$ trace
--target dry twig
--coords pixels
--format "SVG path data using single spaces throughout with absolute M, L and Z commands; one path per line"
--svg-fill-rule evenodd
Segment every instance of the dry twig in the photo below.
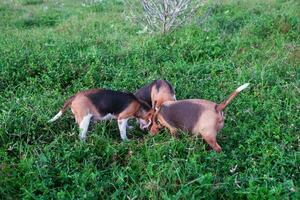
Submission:
M 140 4 L 141 10 L 138 11 L 135 7 L 132 1 L 128 0 L 126 2 L 129 8 L 131 17 L 137 22 L 142 23 L 144 27 L 153 32 L 160 32 L 165 33 L 170 32 L 186 23 L 186 22 L 190 21 L 197 11 L 207 0 L 140 0 Z

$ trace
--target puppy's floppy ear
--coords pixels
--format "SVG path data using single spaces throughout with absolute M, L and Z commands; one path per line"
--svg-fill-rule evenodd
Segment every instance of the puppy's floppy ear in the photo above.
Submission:
M 151 110 L 151 106 L 145 101 L 139 98 L 137 98 L 137 99 L 143 108 L 148 111 L 150 108 Z

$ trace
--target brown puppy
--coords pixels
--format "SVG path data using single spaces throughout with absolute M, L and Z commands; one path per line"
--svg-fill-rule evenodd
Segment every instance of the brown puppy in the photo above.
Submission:
M 150 107 L 146 104 L 139 101 L 132 93 L 128 93 L 103 89 L 94 89 L 90 90 L 82 91 L 71 97 L 66 101 L 63 107 L 56 116 L 55 116 L 48 122 L 54 122 L 64 113 L 66 109 L 70 106 L 73 113 L 76 121 L 81 130 L 80 135 L 80 139 L 85 140 L 88 129 L 89 124 L 91 119 L 95 121 L 102 120 L 117 119 L 121 137 L 123 140 L 127 140 L 126 131 L 127 123 L 128 119 L 134 117 L 139 119 L 143 119 L 146 123 L 150 124 L 153 113 Z
M 178 128 L 184 131 L 190 132 L 194 135 L 198 136 L 201 135 L 206 142 L 215 150 L 220 153 L 221 148 L 217 142 L 216 139 L 217 132 L 223 128 L 224 124 L 223 110 L 237 94 L 246 88 L 249 84 L 249 82 L 237 88 L 225 101 L 224 101 L 219 105 L 213 102 L 207 100 L 197 99 L 192 99 L 169 102 L 162 103 L 160 110 L 156 113 L 150 130 L 152 134 L 156 134 L 159 128 L 163 126 L 168 128 L 173 136 Z M 156 118 L 160 124 L 160 125 L 156 122 Z
M 144 102 L 145 102 L 154 109 L 157 110 L 160 108 L 161 104 L 167 101 L 176 101 L 175 91 L 169 82 L 168 82 L 164 80 L 156 80 L 145 86 L 136 91 L 134 94 L 138 99 Z M 145 124 L 146 122 L 141 119 L 139 121 L 141 130 L 145 129 Z

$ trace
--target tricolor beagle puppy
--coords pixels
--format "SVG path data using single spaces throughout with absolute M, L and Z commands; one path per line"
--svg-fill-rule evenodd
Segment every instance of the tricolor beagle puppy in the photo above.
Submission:
M 176 101 L 175 91 L 169 82 L 168 82 L 164 80 L 156 80 L 145 86 L 136 91 L 134 94 L 138 99 L 144 102 L 145 102 L 155 110 L 159 109 L 162 103 L 166 101 Z M 142 129 L 144 129 L 145 125 L 146 122 L 141 119 L 139 119 L 140 127 Z
M 193 135 L 200 136 L 215 150 L 220 153 L 221 148 L 217 142 L 216 139 L 217 132 L 221 130 L 224 126 L 224 122 L 223 111 L 225 108 L 236 95 L 247 87 L 250 83 L 247 83 L 237 88 L 225 101 L 220 104 L 215 103 L 207 100 L 197 99 L 192 99 L 175 101 L 167 102 L 163 103 L 158 111 L 154 114 L 153 123 L 150 131 L 152 134 L 156 134 L 159 128 L 166 127 L 170 130 L 171 134 L 174 135 L 177 129 L 192 133 Z
M 94 89 L 90 90 L 82 91 L 71 97 L 65 102 L 63 107 L 56 116 L 55 116 L 48 122 L 53 122 L 59 118 L 66 110 L 70 106 L 75 118 L 75 119 L 80 129 L 80 139 L 85 140 L 90 120 L 95 120 L 93 121 L 102 120 L 117 119 L 121 137 L 125 141 L 127 138 L 126 131 L 127 123 L 128 119 L 135 117 L 136 118 L 144 120 L 147 125 L 149 126 L 151 122 L 151 118 L 153 114 L 153 111 L 150 106 L 138 100 L 132 93 L 128 93 L 116 91 L 105 89 Z

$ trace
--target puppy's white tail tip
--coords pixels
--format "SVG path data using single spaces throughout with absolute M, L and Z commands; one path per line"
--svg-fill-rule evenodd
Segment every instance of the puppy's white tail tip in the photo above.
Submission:
M 236 92 L 240 92 L 249 86 L 250 83 L 246 83 L 242 85 L 236 89 Z
M 50 123 L 55 121 L 60 117 L 61 117 L 63 113 L 61 112 L 63 111 L 59 111 L 52 119 L 48 121 Z

